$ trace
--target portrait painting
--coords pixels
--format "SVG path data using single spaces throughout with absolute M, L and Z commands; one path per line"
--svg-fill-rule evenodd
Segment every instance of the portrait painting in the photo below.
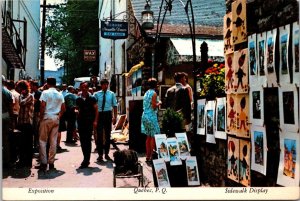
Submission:
M 289 46 L 290 30 L 290 26 L 288 25 L 284 25 L 286 26 L 279 27 L 279 68 L 279 72 L 280 84 L 290 83 L 289 66 L 288 58 L 289 56 L 289 50 L 288 52 Z
M 179 154 L 181 159 L 184 160 L 189 156 L 190 156 L 190 147 L 189 142 L 187 138 L 187 134 L 185 133 L 175 133 L 175 138 L 176 136 L 178 144 L 179 148 L 179 152 L 180 152 Z
M 292 27 L 293 32 L 292 37 L 292 45 L 293 63 L 293 83 L 300 85 L 300 78 L 299 61 L 300 63 L 299 56 L 299 49 L 300 51 L 299 44 L 300 36 L 299 26 L 299 22 L 294 22 L 293 25 L 293 29 Z
M 158 154 L 158 158 L 162 158 L 166 161 L 170 161 L 170 158 L 168 150 L 167 142 L 167 138 L 166 134 L 158 134 L 154 135 L 155 138 L 156 150 Z
M 165 162 L 162 158 L 158 159 L 153 160 L 153 164 L 155 172 L 155 177 L 156 175 L 158 187 L 171 187 L 168 175 L 167 168 Z
M 281 148 L 277 180 L 277 184 L 284 186 L 298 186 L 299 188 L 299 175 L 300 171 L 299 164 L 299 154 L 300 150 L 299 145 L 299 133 L 287 132 L 281 135 L 280 136 L 280 150 Z
M 265 64 L 266 46 L 266 32 L 262 32 L 262 33 L 257 34 L 257 57 L 258 73 L 258 77 L 257 84 L 265 87 L 267 84 L 267 80 L 265 70 Z
M 215 108 L 216 104 L 215 101 L 208 101 L 206 105 L 206 138 L 206 142 L 212 143 L 216 143 L 214 133 L 215 135 Z
M 188 182 L 188 186 L 191 186 L 200 185 L 200 181 L 198 169 L 197 160 L 195 156 L 189 156 L 186 160 L 186 169 Z
M 234 88 L 235 76 L 235 70 L 233 64 L 233 57 L 234 53 L 225 55 L 225 90 L 226 94 L 230 94 L 234 92 Z
M 275 44 L 277 32 L 277 29 L 274 29 L 267 32 L 267 37 L 266 41 L 267 45 L 266 50 L 266 70 L 265 70 L 267 78 L 267 86 L 270 87 L 277 87 L 278 85 L 278 83 L 275 68 Z
M 227 170 L 227 177 L 232 180 L 239 183 L 239 147 L 240 149 L 239 143 L 239 139 L 229 136 L 228 137 L 227 145 L 228 149 L 227 160 L 228 158 L 227 165 L 228 163 Z
M 256 34 L 254 34 L 249 36 L 248 37 L 248 52 L 249 60 L 248 58 L 249 74 L 249 83 L 250 87 L 257 84 L 257 77 L 258 73 L 257 66 L 257 53 L 256 38 Z
M 252 148 L 251 151 L 251 169 L 260 173 L 264 175 L 266 175 L 267 159 L 267 146 L 266 141 L 267 143 L 266 134 L 266 129 L 264 128 L 266 127 L 253 125 L 251 128 L 251 136 L 252 134 L 251 141 Z
M 237 94 L 236 97 L 236 120 L 237 118 L 236 125 L 236 135 L 242 137 L 250 138 L 250 133 L 249 114 L 249 96 L 248 94 L 242 95 L 244 94 Z
M 197 115 L 198 119 L 197 124 L 197 134 L 204 135 L 205 135 L 205 108 L 206 100 L 204 99 L 200 99 L 198 100 L 197 101 Z
M 282 85 L 279 89 L 279 97 L 278 95 L 279 101 L 279 107 L 280 123 L 280 127 L 282 130 L 282 132 L 288 131 L 293 132 L 298 132 L 299 130 L 299 124 L 298 117 L 299 119 L 298 112 L 299 102 L 297 92 L 297 88 L 295 85 L 291 84 L 286 84 L 288 85 Z
M 237 51 L 234 52 L 234 79 L 234 92 L 237 93 L 248 93 L 249 86 L 248 79 L 248 48 Z
M 242 185 L 247 186 L 251 186 L 251 182 L 250 167 L 251 167 L 250 160 L 251 151 L 250 146 L 251 145 L 250 141 L 244 140 L 240 140 L 239 145 L 240 146 L 239 151 L 240 151 L 239 156 L 239 177 L 239 181 Z
M 232 13 L 230 12 L 228 13 L 226 13 L 223 20 L 223 27 L 224 45 L 224 53 L 227 54 L 232 53 L 233 51 L 233 44 L 232 27 Z
M 236 133 L 236 123 L 237 119 L 236 104 L 236 95 L 234 94 L 228 94 L 227 97 L 227 107 L 226 105 L 227 111 L 226 113 L 227 117 L 227 121 L 226 119 L 227 124 L 226 129 L 227 133 L 235 135 Z
M 263 88 L 260 86 L 256 86 L 252 88 L 251 88 L 249 96 L 250 102 L 250 121 L 252 125 L 258 125 L 262 126 L 264 122 L 264 99 Z
M 167 138 L 167 143 L 170 159 L 170 164 L 171 166 L 176 165 L 181 165 L 182 163 L 182 162 L 180 158 L 180 154 L 179 147 L 178 143 L 177 138 L 173 137 L 169 138 Z
M 226 133 L 226 101 L 226 97 L 221 97 L 223 98 L 217 98 L 216 105 L 216 126 L 215 137 L 221 139 L 225 139 L 227 138 Z
M 232 24 L 233 44 L 238 44 L 246 41 L 247 39 L 247 32 L 246 13 L 246 0 L 237 0 L 233 2 L 232 3 Z

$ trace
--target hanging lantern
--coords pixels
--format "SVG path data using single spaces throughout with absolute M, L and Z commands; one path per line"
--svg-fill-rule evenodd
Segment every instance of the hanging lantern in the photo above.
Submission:
M 150 10 L 151 6 L 149 5 L 149 1 L 146 1 L 145 8 L 144 6 L 145 10 L 143 11 L 142 12 L 142 28 L 145 30 L 153 29 L 154 28 L 153 11 Z

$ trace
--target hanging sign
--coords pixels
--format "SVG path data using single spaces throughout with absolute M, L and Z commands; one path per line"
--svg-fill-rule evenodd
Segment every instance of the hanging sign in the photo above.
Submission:
M 84 61 L 96 61 L 96 50 L 84 50 Z
M 128 22 L 110 21 L 101 21 L 101 37 L 111 39 L 126 39 L 128 36 Z

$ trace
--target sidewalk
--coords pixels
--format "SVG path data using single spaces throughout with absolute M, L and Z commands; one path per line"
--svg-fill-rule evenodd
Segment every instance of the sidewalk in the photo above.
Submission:
M 98 163 L 97 160 L 98 154 L 94 152 L 95 144 L 92 140 L 92 149 L 90 165 L 87 169 L 78 169 L 83 158 L 79 140 L 76 144 L 67 144 L 64 142 L 66 138 L 66 133 L 62 132 L 62 140 L 60 144 L 62 148 L 61 152 L 57 153 L 56 157 L 55 166 L 56 170 L 47 171 L 45 174 L 34 167 L 38 165 L 36 156 L 33 160 L 33 165 L 31 169 L 27 168 L 17 169 L 13 168 L 3 170 L 2 188 L 10 187 L 19 188 L 45 188 L 43 187 L 52 188 L 95 188 L 100 187 L 113 188 L 113 166 L 111 161 L 106 161 L 103 163 Z M 139 154 L 139 160 L 143 162 L 144 176 L 144 187 L 154 187 L 152 172 L 152 168 L 145 163 L 146 157 L 143 155 Z M 117 188 L 131 188 L 138 187 L 138 179 L 134 178 L 128 178 L 124 179 L 117 179 L 116 184 Z M 121 150 L 130 148 L 128 145 L 120 144 L 118 146 Z M 115 151 L 112 147 L 109 154 L 113 160 L 113 154 Z

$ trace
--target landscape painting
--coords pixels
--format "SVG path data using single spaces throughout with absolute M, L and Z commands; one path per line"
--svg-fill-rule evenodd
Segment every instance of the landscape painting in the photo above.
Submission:
M 260 173 L 264 175 L 266 175 L 267 159 L 267 144 L 266 131 L 265 127 L 261 126 L 257 126 L 253 125 L 251 128 L 251 136 L 252 134 L 251 141 L 252 148 L 251 153 L 251 169 Z

